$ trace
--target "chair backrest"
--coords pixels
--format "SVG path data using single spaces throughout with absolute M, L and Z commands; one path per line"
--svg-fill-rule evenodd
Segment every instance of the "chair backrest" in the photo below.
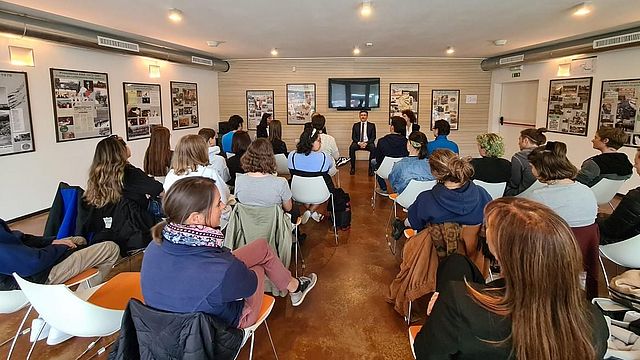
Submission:
M 294 175 L 291 182 L 291 188 L 293 199 L 299 203 L 308 204 L 321 204 L 328 200 L 331 195 L 323 177 L 322 176 L 310 177 L 305 177 Z
M 428 181 L 417 181 L 412 179 L 402 193 L 398 195 L 396 201 L 401 207 L 407 208 L 414 203 L 418 195 L 423 192 L 431 189 L 438 183 L 434 180 Z
M 521 193 L 516 196 L 519 197 L 526 197 L 531 194 L 534 190 L 541 188 L 545 186 L 546 185 L 540 182 L 541 181 L 536 180 L 532 185 Z
M 640 245 L 640 234 L 629 239 L 619 242 L 607 245 L 600 246 L 600 253 L 610 260 L 619 265 L 627 268 L 638 269 L 640 268 Z
M 64 285 L 46 285 L 33 283 L 25 280 L 15 273 L 13 275 L 27 298 L 42 318 L 49 324 L 56 329 L 73 336 L 90 337 L 104 336 L 114 333 L 120 329 L 121 321 L 124 311 L 107 309 L 88 303 L 77 296 Z
M 12 290 L 8 291 L 0 291 L 0 314 L 9 314 L 17 311 L 29 304 L 29 301 L 21 290 Z
M 277 170 L 277 174 L 280 175 L 290 175 L 290 172 L 288 166 L 288 160 L 285 154 L 276 154 L 275 157 Z
M 402 159 L 403 158 L 386 157 L 385 156 L 383 160 L 376 171 L 376 174 L 380 177 L 384 179 L 388 179 L 388 177 L 392 169 L 394 164 Z
M 605 178 L 602 178 L 599 182 L 594 185 L 591 189 L 595 196 L 597 201 L 598 205 L 605 204 L 609 203 L 613 198 L 622 186 L 626 180 L 613 180 Z
M 488 183 L 483 181 L 477 180 L 473 180 L 474 183 L 479 186 L 485 189 L 490 195 L 494 200 L 503 196 L 506 186 L 506 182 L 496 183 Z

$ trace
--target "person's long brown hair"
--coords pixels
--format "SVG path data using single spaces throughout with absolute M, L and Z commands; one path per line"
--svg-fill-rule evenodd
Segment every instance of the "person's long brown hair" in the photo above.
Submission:
M 241 167 L 246 172 L 254 172 L 266 174 L 272 174 L 276 173 L 277 168 L 272 144 L 265 138 L 258 138 L 251 143 L 245 153 L 241 157 Z
M 84 200 L 90 205 L 100 208 L 109 204 L 116 203 L 121 199 L 124 175 L 124 170 L 127 163 L 127 150 L 126 145 L 123 140 L 114 135 L 101 140 L 97 145 L 89 172 L 89 178 L 87 182 L 87 188 L 83 196 Z
M 433 175 L 438 182 L 443 183 L 446 181 L 450 181 L 455 183 L 466 184 L 473 176 L 474 170 L 468 158 L 462 158 L 449 149 L 436 149 L 429 157 L 429 164 Z
M 565 143 L 561 142 L 549 141 L 543 146 L 535 148 L 528 156 L 528 160 L 537 172 L 539 181 L 544 182 L 566 179 L 573 179 L 577 176 L 578 170 L 570 161 L 567 157 L 567 147 Z
M 154 176 L 165 176 L 167 173 L 171 164 L 171 160 L 172 152 L 170 146 L 170 132 L 168 128 L 161 126 L 157 126 L 152 129 L 150 139 L 149 145 L 145 153 L 143 166 L 145 173 Z
M 268 139 L 272 144 L 275 139 L 279 140 L 282 140 L 282 126 L 280 121 L 273 119 L 269 125 L 269 134 Z
M 552 359 L 556 360 L 595 359 L 596 355 L 592 337 L 592 320 L 585 295 L 580 286 L 579 276 L 583 269 L 580 250 L 570 228 L 563 219 L 546 206 L 523 198 L 508 197 L 491 201 L 484 210 L 487 227 L 487 240 L 500 264 L 505 283 L 505 289 L 487 289 L 478 291 L 467 284 L 468 293 L 479 305 L 494 313 L 509 317 L 511 321 L 511 336 L 496 346 L 504 346 L 510 341 L 514 357 L 519 360 Z
M 187 174 L 192 171 L 196 171 L 199 165 L 205 166 L 209 164 L 208 150 L 208 146 L 203 137 L 194 134 L 190 134 L 181 138 L 176 147 L 172 162 L 171 167 L 176 175 L 182 175 Z

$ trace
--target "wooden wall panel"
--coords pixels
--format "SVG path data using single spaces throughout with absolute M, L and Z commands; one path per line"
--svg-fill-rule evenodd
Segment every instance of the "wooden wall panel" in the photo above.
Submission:
M 353 77 L 379 77 L 381 81 L 380 108 L 370 111 L 369 120 L 375 123 L 378 131 L 378 138 L 388 133 L 389 84 L 397 82 L 420 82 L 420 122 L 422 129 L 431 141 L 433 137 L 429 129 L 431 96 L 431 89 L 460 89 L 460 130 L 452 132 L 450 138 L 459 144 L 462 155 L 477 155 L 475 140 L 477 134 L 487 131 L 491 73 L 480 70 L 480 60 L 473 59 L 381 58 L 334 58 L 330 59 L 282 59 L 240 60 L 230 61 L 230 72 L 219 74 L 220 119 L 225 120 L 234 114 L 239 114 L 246 119 L 246 106 L 245 91 L 252 89 L 273 89 L 275 96 L 275 118 L 283 122 L 283 137 L 291 150 L 302 129 L 302 125 L 286 125 L 286 83 L 316 83 L 316 95 L 317 111 L 326 116 L 328 133 L 335 137 L 342 155 L 347 157 L 352 123 L 357 121 L 357 111 L 339 111 L 328 108 L 328 78 Z M 465 95 L 478 95 L 478 104 L 465 104 Z

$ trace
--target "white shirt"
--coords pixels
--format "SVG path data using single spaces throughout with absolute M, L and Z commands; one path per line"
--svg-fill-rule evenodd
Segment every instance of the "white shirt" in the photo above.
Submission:
M 361 122 L 360 126 L 361 130 L 361 136 L 363 140 L 361 141 L 365 142 L 369 142 L 368 141 L 367 131 L 368 121 L 364 121 L 366 122 Z
M 192 171 L 186 174 L 180 175 L 176 175 L 172 168 L 167 175 L 163 184 L 165 194 L 175 182 L 183 178 L 188 177 L 198 176 L 210 178 L 216 182 L 216 186 L 221 194 L 221 198 L 222 202 L 226 204 L 228 202 L 230 195 L 230 191 L 228 187 L 225 182 L 221 179 L 217 172 L 212 165 L 205 166 L 199 165 L 196 171 Z
M 320 135 L 321 141 L 321 145 L 320 150 L 324 152 L 335 160 L 336 160 L 340 157 L 338 148 L 334 137 L 330 135 L 322 133 Z
M 222 156 L 218 155 L 220 152 L 220 148 L 217 146 L 209 147 L 209 161 L 216 171 L 222 180 L 225 182 L 229 181 L 231 177 L 225 160 Z
M 525 197 L 548 206 L 567 222 L 570 227 L 581 227 L 588 226 L 594 223 L 596 219 L 598 210 L 597 201 L 591 189 L 585 185 L 577 182 L 570 184 L 565 184 L 545 185 L 540 188 L 534 190 Z

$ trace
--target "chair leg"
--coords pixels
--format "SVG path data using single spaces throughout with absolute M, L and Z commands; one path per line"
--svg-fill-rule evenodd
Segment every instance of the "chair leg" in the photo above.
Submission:
M 276 359 L 277 360 L 278 360 L 278 356 L 276 351 L 275 348 L 270 331 L 266 319 L 264 323 L 267 331 L 270 342 L 274 355 Z
M 249 360 L 252 360 L 253 358 L 254 338 L 255 340 L 255 330 L 251 335 L 251 340 L 250 349 Z
M 332 193 L 330 196 L 331 197 L 331 201 L 333 212 L 332 217 L 333 223 L 333 227 L 335 239 L 336 247 L 338 244 L 338 238 L 336 224 L 336 217 L 335 219 L 336 213 L 335 211 L 334 198 Z
M 608 275 L 605 268 L 602 258 L 602 257 L 599 253 L 599 256 L 598 256 L 605 280 L 607 288 L 608 290 L 609 286 L 609 282 Z
M 375 210 L 376 191 L 377 187 L 377 181 L 374 181 L 374 185 L 373 192 L 371 200 L 371 205 L 373 210 Z
M 406 317 L 405 318 L 407 325 L 410 325 L 411 320 L 412 302 L 413 301 L 409 301 L 408 312 Z
M 296 279 L 298 276 L 298 250 L 299 246 L 298 237 L 298 228 L 296 225 L 295 232 L 296 241 L 295 244 L 295 269 Z
M 18 338 L 21 334 L 20 333 L 34 306 L 30 305 L 23 319 L 20 324 L 15 336 L 14 337 L 6 360 L 10 360 L 10 358 L 15 347 Z
M 35 338 L 36 339 L 31 346 L 27 356 L 25 360 L 29 360 L 32 353 L 38 341 L 37 339 L 41 336 L 40 335 L 45 327 L 46 325 L 46 323 L 44 323 L 43 326 L 41 326 Z

